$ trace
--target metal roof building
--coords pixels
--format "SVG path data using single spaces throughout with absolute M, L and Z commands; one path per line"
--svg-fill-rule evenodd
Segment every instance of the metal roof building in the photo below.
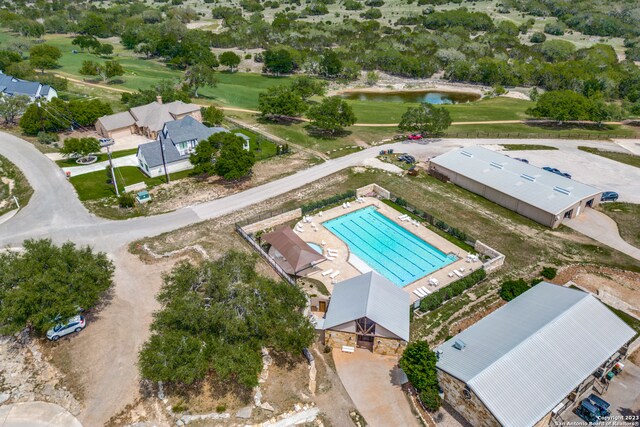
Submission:
M 572 218 L 588 207 L 594 207 L 599 203 L 601 191 L 593 187 L 539 168 L 494 151 L 478 146 L 473 146 L 451 151 L 431 159 L 430 168 L 445 176 L 453 183 L 545 225 L 554 228 L 560 224 L 564 218 Z
M 326 260 L 324 256 L 316 251 L 303 240 L 289 227 L 285 226 L 275 231 L 265 235 L 261 238 L 271 245 L 270 252 L 277 264 L 285 270 L 289 274 L 296 275 L 302 271 Z
M 635 336 L 635 332 L 592 295 L 581 291 L 542 282 L 438 347 L 439 359 L 437 363 L 441 385 L 445 390 L 445 399 L 456 399 L 452 380 L 441 376 L 444 372 L 464 384 L 475 396 L 466 396 L 469 402 L 476 396 L 502 426 L 524 427 L 535 425 L 549 415 L 553 409 Z M 454 407 L 465 416 L 465 403 L 458 402 Z M 476 414 L 483 412 L 473 409 Z
M 375 272 L 373 271 L 342 281 L 335 285 L 324 321 L 324 330 L 336 328 L 343 330 L 351 330 L 352 322 L 358 319 L 366 318 L 374 322 L 392 335 L 405 341 L 409 341 L 410 305 L 410 296 L 387 279 Z

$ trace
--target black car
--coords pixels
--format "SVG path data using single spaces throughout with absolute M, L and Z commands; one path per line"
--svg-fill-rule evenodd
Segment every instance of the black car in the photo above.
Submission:
M 606 191 L 602 193 L 601 197 L 601 201 L 612 201 L 614 202 L 618 200 L 619 196 L 617 192 L 610 191 Z

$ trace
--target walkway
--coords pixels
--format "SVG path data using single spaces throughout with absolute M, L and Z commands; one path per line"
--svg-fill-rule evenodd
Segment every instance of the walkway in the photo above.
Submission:
M 24 402 L 0 406 L 0 427 L 82 427 L 82 424 L 70 413 L 58 405 L 52 403 L 42 402 Z
M 574 230 L 603 244 L 628 255 L 640 261 L 640 249 L 635 247 L 623 240 L 619 234 L 618 227 L 615 221 L 603 213 L 593 209 L 586 209 L 583 213 L 576 217 L 569 220 L 564 220 L 563 223 Z
M 333 357 L 337 372 L 349 395 L 369 426 L 376 427 L 400 426 L 407 427 L 418 427 L 422 425 L 413 414 L 407 398 L 401 388 L 399 381 L 400 371 L 396 368 L 397 358 L 392 356 L 382 356 L 363 349 L 358 349 L 353 353 L 344 353 L 337 349 L 333 349 Z
M 65 174 L 66 173 L 69 172 L 72 177 L 89 173 L 100 171 L 104 171 L 107 166 L 109 165 L 109 161 L 105 161 L 101 162 L 98 162 L 88 165 L 69 167 L 65 167 L 61 168 Z M 138 163 L 137 158 L 135 154 L 132 155 L 120 157 L 113 159 L 113 163 L 114 167 L 118 167 L 127 166 L 137 167 Z

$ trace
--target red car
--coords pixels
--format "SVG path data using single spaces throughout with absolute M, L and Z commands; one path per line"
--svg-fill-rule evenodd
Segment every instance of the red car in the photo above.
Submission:
M 422 139 L 422 135 L 418 134 L 411 134 L 410 136 L 409 134 L 407 138 L 410 140 L 418 140 Z

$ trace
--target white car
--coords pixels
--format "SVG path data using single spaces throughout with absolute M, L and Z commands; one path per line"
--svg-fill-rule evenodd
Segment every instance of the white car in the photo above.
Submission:
M 86 323 L 85 319 L 83 315 L 78 315 L 71 318 L 64 324 L 60 323 L 48 330 L 46 335 L 48 339 L 56 342 L 59 338 L 74 332 L 79 332 L 86 327 Z

